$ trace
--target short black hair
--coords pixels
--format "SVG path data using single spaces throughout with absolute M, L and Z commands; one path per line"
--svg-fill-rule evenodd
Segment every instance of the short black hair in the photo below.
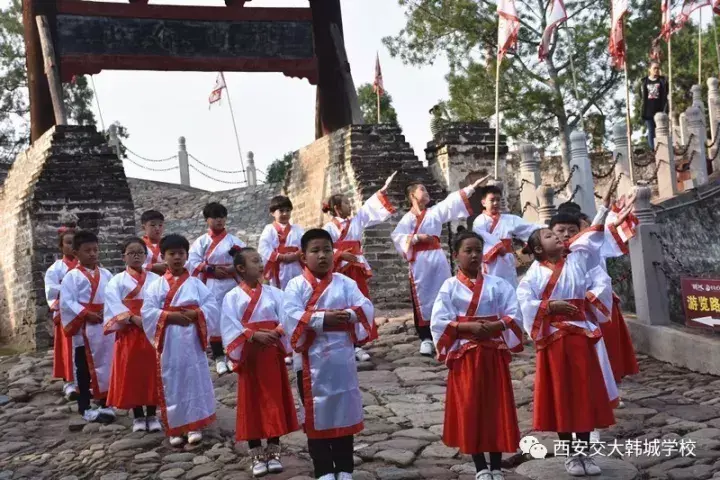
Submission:
M 536 230 L 532 233 L 528 239 L 527 243 L 523 249 L 522 252 L 526 254 L 535 256 L 535 252 L 536 248 L 541 247 L 541 240 L 540 236 L 542 231 L 548 228 L 541 228 Z
M 479 239 L 482 248 L 484 246 L 484 242 L 482 238 L 478 234 L 473 231 L 463 230 L 454 238 L 453 247 L 453 252 L 457 253 L 460 249 L 464 241 L 472 238 Z
M 562 203 L 557 207 L 557 209 L 558 213 L 565 212 L 572 212 L 579 213 L 582 211 L 580 205 L 574 202 L 570 201 Z
M 221 204 L 217 202 L 211 202 L 206 205 L 203 210 L 203 215 L 206 220 L 209 218 L 227 218 L 228 214 L 226 207 Z
M 233 263 L 235 267 L 240 266 L 245 266 L 245 259 L 244 254 L 250 252 L 257 252 L 256 248 L 248 247 L 244 247 L 235 253 L 233 259 Z
M 287 196 L 280 195 L 273 197 L 270 201 L 269 209 L 270 213 L 272 213 L 277 210 L 282 209 L 286 209 L 293 210 L 293 205 L 290 199 Z
M 589 216 L 584 213 L 580 212 L 581 213 L 577 214 L 579 220 L 582 220 L 588 223 L 588 224 L 592 224 L 592 221 Z
M 405 191 L 406 201 L 408 205 L 409 209 L 413 207 L 411 197 L 415 190 L 421 186 L 425 185 L 421 182 L 411 182 L 406 186 Z
M 303 253 L 307 250 L 310 241 L 317 239 L 325 239 L 329 241 L 331 246 L 333 245 L 333 241 L 331 236 L 326 230 L 318 228 L 314 228 L 305 232 L 301 239 L 301 249 Z
M 88 243 L 99 243 L 98 237 L 92 232 L 85 230 L 81 230 L 76 232 L 73 238 L 73 250 L 79 250 L 82 245 Z
M 165 220 L 164 216 L 161 212 L 154 210 L 148 210 L 143 212 L 141 216 L 141 225 L 147 223 L 151 221 L 160 221 L 164 222 Z
M 128 246 L 135 243 L 140 244 L 143 248 L 146 255 L 148 251 L 145 243 L 141 238 L 137 237 L 131 237 L 127 239 L 126 239 L 122 246 L 122 254 L 126 253 Z
M 161 239 L 160 244 L 160 252 L 164 255 L 167 250 L 174 249 L 183 249 L 188 253 L 190 247 L 189 242 L 186 237 L 182 235 L 173 233 L 165 236 Z
M 556 225 L 561 224 L 568 224 L 575 225 L 579 230 L 580 226 L 579 218 L 577 214 L 573 214 L 566 211 L 557 214 L 553 216 L 550 220 L 549 224 L 549 228 L 552 230 Z
M 487 185 L 478 189 L 477 194 L 481 200 L 485 199 L 489 194 L 494 194 L 502 197 L 502 192 L 501 188 L 495 185 Z

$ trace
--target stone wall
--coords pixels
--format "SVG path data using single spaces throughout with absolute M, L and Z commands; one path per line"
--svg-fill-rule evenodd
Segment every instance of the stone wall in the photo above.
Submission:
M 80 228 L 94 231 L 100 238 L 101 264 L 115 272 L 123 268 L 120 253 L 122 240 L 135 232 L 135 223 L 132 212 L 132 201 L 122 164 L 93 127 L 59 126 L 48 131 L 27 150 L 19 155 L 9 171 L 0 194 L 0 271 L 2 282 L 0 290 L 0 335 L 2 341 L 20 349 L 44 348 L 51 345 L 51 327 L 44 295 L 44 273 L 58 255 L 57 228 L 68 218 L 74 219 Z
M 285 188 L 295 207 L 294 221 L 306 228 L 320 227 L 330 219 L 321 213 L 322 200 L 335 193 L 345 193 L 352 202 L 355 211 L 384 184 L 385 179 L 395 171 L 399 172 L 388 192 L 388 196 L 397 209 L 397 213 L 386 222 L 367 230 L 363 239 L 364 253 L 375 273 L 370 282 L 371 296 L 376 305 L 385 308 L 407 308 L 411 304 L 406 263 L 394 248 L 390 236 L 400 218 L 408 210 L 405 201 L 404 188 L 408 183 L 418 181 L 425 184 L 433 200 L 443 199 L 446 193 L 417 158 L 402 134 L 400 128 L 387 125 L 352 125 L 320 139 L 297 152 L 291 169 L 286 180 Z M 443 243 L 447 246 L 447 236 Z

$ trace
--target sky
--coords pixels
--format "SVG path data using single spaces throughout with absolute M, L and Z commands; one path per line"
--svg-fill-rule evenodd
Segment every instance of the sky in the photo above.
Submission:
M 223 170 L 240 170 L 239 155 L 227 99 L 209 109 L 208 99 L 218 73 L 202 72 L 104 71 L 93 77 L 104 125 L 117 121 L 127 128 L 130 136 L 124 143 L 132 152 L 149 159 L 163 159 L 176 154 L 179 137 L 184 135 L 189 153 L 205 164 Z M 418 68 L 403 65 L 400 59 L 391 59 L 381 40 L 384 36 L 397 34 L 405 24 L 404 12 L 395 0 L 341 0 L 346 48 L 356 86 L 374 79 L 375 55 L 379 52 L 385 87 L 391 96 L 407 140 L 421 159 L 427 141 L 431 138 L 428 111 L 437 101 L 447 97 L 447 86 L 444 78 L 448 66 L 443 60 L 432 67 Z M 264 171 L 271 162 L 287 152 L 298 150 L 314 141 L 316 89 L 305 80 L 291 79 L 280 73 L 229 73 L 225 74 L 228 92 L 232 102 L 243 158 L 249 150 L 253 152 L 257 168 Z M 141 168 L 126 160 L 125 167 L 127 176 L 179 183 L 179 171 L 155 172 Z M 208 190 L 223 190 L 237 187 L 208 179 L 190 169 L 191 186 Z M 245 7 L 309 7 L 308 0 L 254 0 Z M 224 5 L 223 0 L 149 0 L 154 4 L 199 5 Z M 168 168 L 175 162 L 150 163 L 140 160 L 131 153 L 128 158 L 151 168 Z M 241 180 L 241 175 L 220 174 L 200 167 L 214 177 L 231 182 Z M 99 128 L 101 123 L 97 104 L 93 104 Z

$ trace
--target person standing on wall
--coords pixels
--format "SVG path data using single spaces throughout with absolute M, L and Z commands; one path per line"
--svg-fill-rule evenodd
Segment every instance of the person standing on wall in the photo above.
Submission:
M 661 75 L 660 66 L 659 62 L 653 61 L 649 67 L 649 74 L 641 80 L 641 97 L 642 101 L 641 114 L 646 125 L 648 145 L 650 149 L 654 151 L 655 147 L 654 141 L 655 135 L 655 131 L 654 114 L 661 112 L 667 112 L 669 89 L 667 79 Z

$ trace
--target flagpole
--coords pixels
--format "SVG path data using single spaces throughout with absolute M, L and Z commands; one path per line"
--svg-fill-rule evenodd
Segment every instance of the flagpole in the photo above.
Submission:
M 224 77 L 224 73 L 221 72 L 221 74 L 226 91 L 228 99 L 229 110 L 230 110 L 233 127 L 235 134 L 237 148 L 243 174 L 247 183 L 247 176 L 245 170 L 239 138 L 233 109 L 228 87 Z
M 627 48 L 625 46 L 625 53 L 623 60 L 624 65 L 625 81 L 626 114 L 626 123 L 628 142 L 628 171 L 630 178 L 630 182 L 634 185 L 635 183 L 634 178 L 633 159 L 632 133 L 630 109 L 629 78 L 627 64 L 628 66 Z M 623 19 L 623 37 L 624 39 L 625 19 Z
M 494 169 L 494 176 L 495 180 L 499 180 L 499 136 L 500 128 L 499 105 L 499 85 L 500 69 L 501 59 L 497 57 L 496 66 L 496 93 L 495 98 L 496 120 L 495 146 Z
M 674 136 L 674 125 L 673 102 L 673 86 L 672 63 L 672 47 L 671 49 L 672 41 L 672 33 L 668 37 L 667 45 L 668 49 L 668 90 L 669 88 L 668 97 L 668 103 L 670 122 L 670 130 L 671 138 L 675 137 Z
M 379 125 L 381 122 L 381 105 L 380 88 L 376 88 L 377 106 L 377 121 Z
M 702 32 L 702 8 L 698 8 L 698 14 L 699 18 L 698 25 L 698 85 L 702 85 L 702 64 L 701 66 L 702 60 L 702 47 L 701 43 L 702 37 L 701 38 Z
M 570 65 L 572 76 L 574 92 L 575 96 L 576 104 L 579 108 L 580 102 L 580 98 L 577 83 L 576 77 L 576 73 L 573 56 L 572 52 L 569 56 L 570 56 Z M 575 45 L 575 40 L 574 35 L 571 31 L 571 27 L 567 24 L 569 23 L 566 19 L 565 25 L 571 45 Z M 584 120 L 584 115 L 580 115 L 580 124 L 584 134 L 585 132 L 586 134 Z

